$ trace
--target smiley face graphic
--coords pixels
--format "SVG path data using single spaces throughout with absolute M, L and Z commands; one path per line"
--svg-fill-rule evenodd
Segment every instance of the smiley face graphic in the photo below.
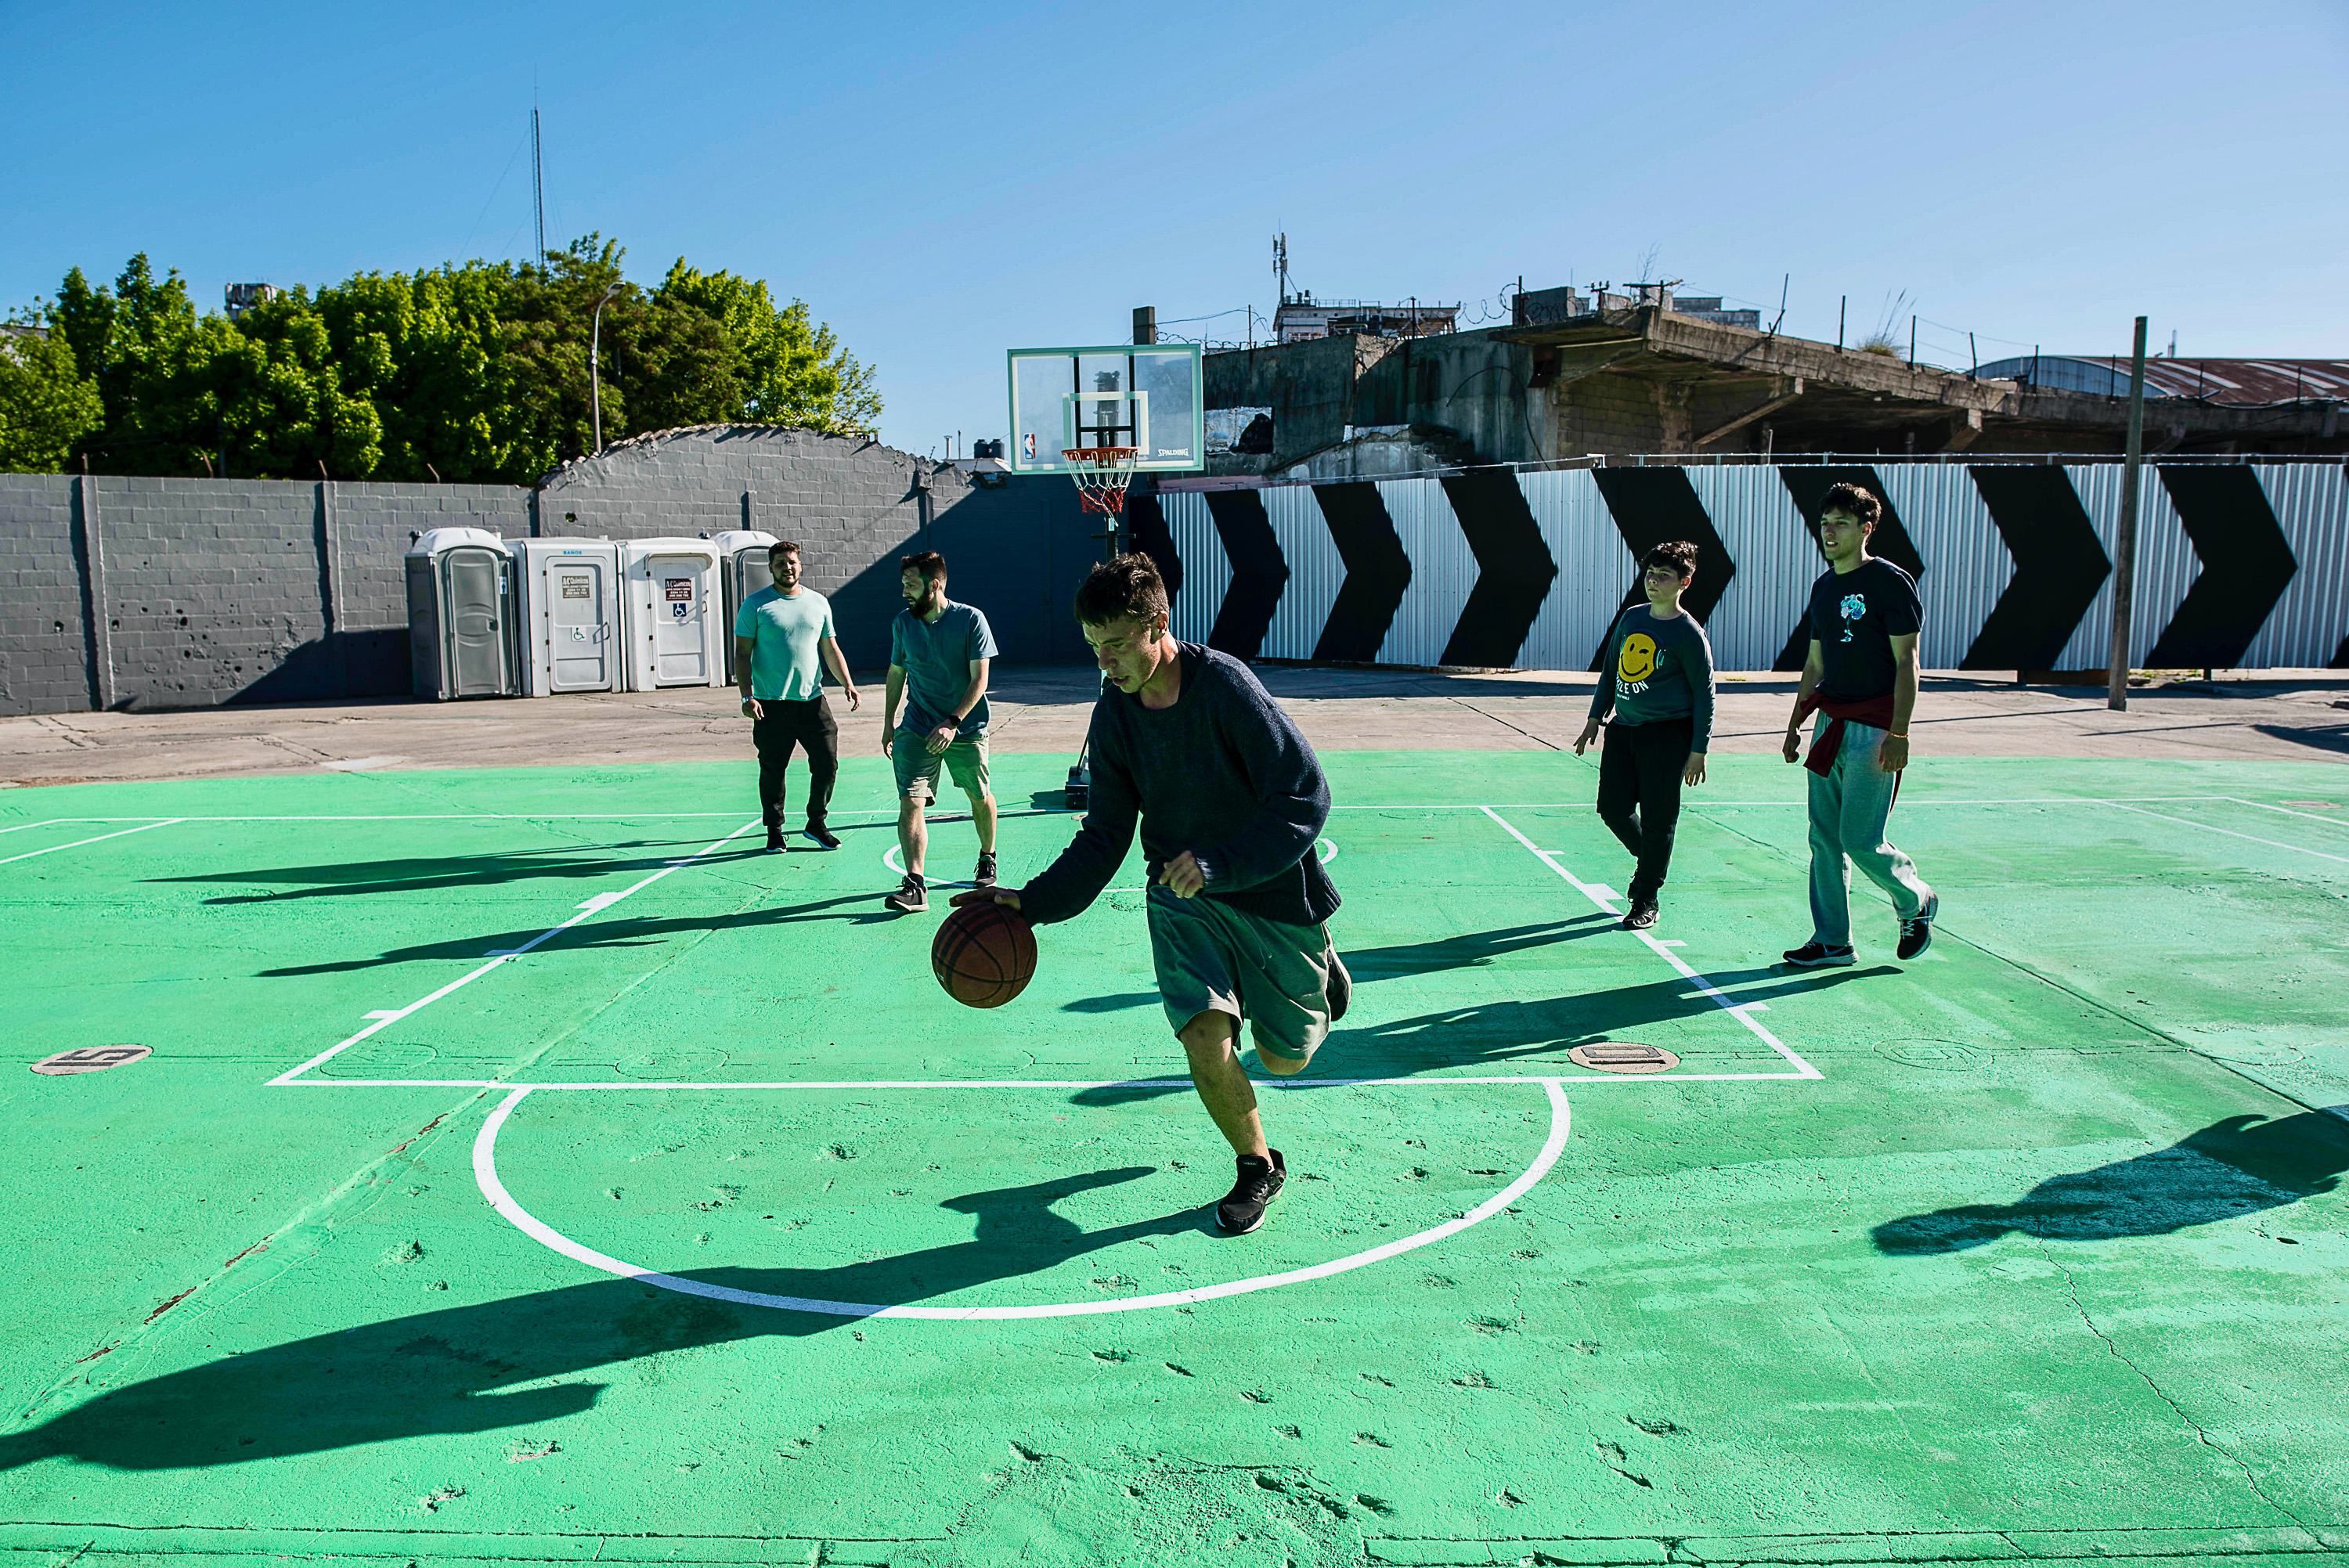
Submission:
M 1655 673 L 1657 659 L 1657 644 L 1646 633 L 1635 633 L 1624 639 L 1619 657 L 1619 676 L 1624 682 L 1644 682 Z

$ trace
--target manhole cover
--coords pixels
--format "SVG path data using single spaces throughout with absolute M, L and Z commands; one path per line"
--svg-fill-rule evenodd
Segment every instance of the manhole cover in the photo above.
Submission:
M 1567 1053 L 1570 1060 L 1587 1068 L 1622 1074 L 1650 1074 L 1665 1072 L 1680 1065 L 1680 1058 L 1669 1050 L 1633 1042 L 1608 1041 L 1573 1047 Z
M 133 1044 L 120 1044 L 101 1047 L 88 1047 L 58 1053 L 31 1066 L 32 1072 L 48 1076 L 61 1076 L 98 1072 L 139 1061 L 152 1054 L 150 1047 Z

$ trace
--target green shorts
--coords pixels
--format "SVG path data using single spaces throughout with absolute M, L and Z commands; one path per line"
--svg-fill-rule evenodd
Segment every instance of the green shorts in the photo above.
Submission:
M 943 763 L 954 784 L 964 791 L 983 797 L 988 793 L 989 777 L 986 735 L 957 738 L 941 754 L 931 754 L 924 734 L 900 728 L 895 734 L 891 749 L 896 786 L 901 799 L 928 802 L 936 798 L 937 779 Z
M 1329 1033 L 1330 1023 L 1326 986 L 1337 957 L 1326 927 L 1290 924 L 1246 913 L 1207 895 L 1181 899 L 1158 885 L 1147 892 L 1147 917 L 1156 975 L 1165 1016 L 1177 1033 L 1200 1013 L 1215 1010 L 1248 1022 L 1259 1051 L 1299 1063 L 1309 1058 Z

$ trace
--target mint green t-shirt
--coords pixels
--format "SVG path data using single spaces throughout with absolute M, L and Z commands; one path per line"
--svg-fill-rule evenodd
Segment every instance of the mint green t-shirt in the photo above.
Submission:
M 751 663 L 751 696 L 758 700 L 805 701 L 820 695 L 822 683 L 819 639 L 836 635 L 829 603 L 825 595 L 802 586 L 795 595 L 786 597 L 771 585 L 750 594 L 742 603 L 735 624 L 735 636 L 755 640 Z

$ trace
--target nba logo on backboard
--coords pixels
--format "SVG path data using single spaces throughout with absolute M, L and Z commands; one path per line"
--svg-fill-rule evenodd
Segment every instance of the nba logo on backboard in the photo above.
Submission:
M 1032 432 L 1022 435 L 1022 448 L 1024 456 L 1033 459 L 1037 454 L 1037 436 Z

